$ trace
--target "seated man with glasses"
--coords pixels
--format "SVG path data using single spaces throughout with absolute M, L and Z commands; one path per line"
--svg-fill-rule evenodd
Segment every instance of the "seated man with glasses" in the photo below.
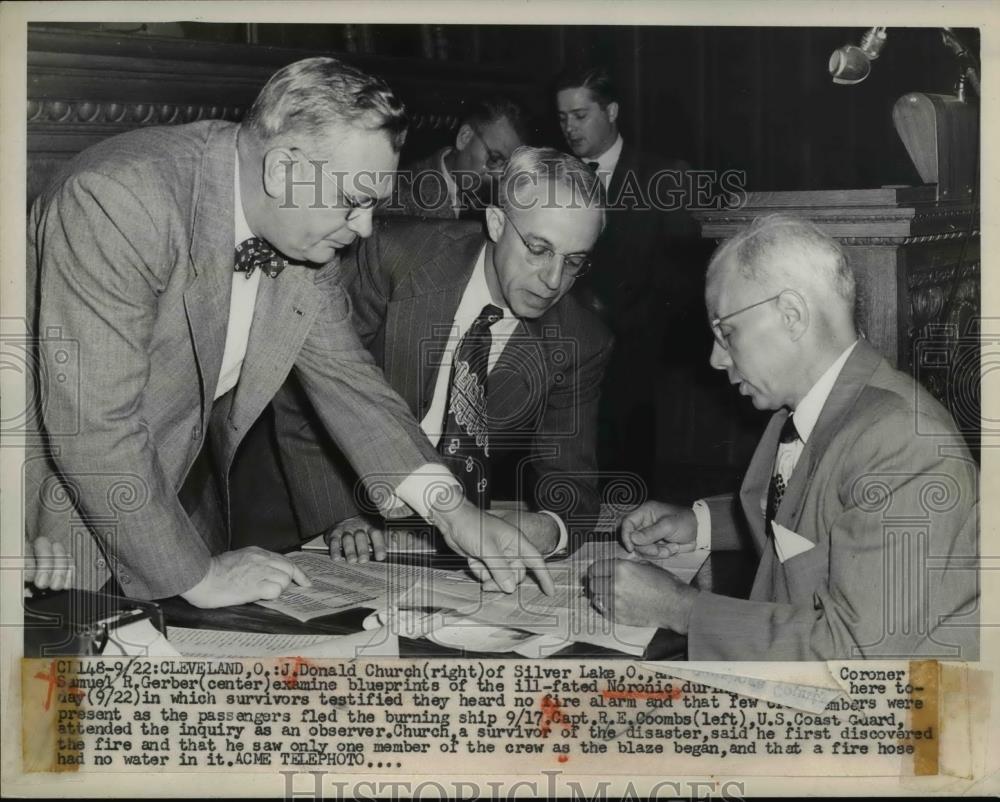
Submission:
M 747 470 L 736 507 L 729 495 L 695 503 L 693 510 L 650 500 L 624 519 L 621 536 L 626 549 L 650 561 L 699 547 L 739 548 L 738 526 L 745 525 L 760 561 L 749 600 L 724 597 L 682 584 L 652 562 L 617 560 L 594 563 L 587 578 L 593 605 L 623 624 L 663 626 L 688 635 L 688 655 L 693 660 L 796 660 L 926 658 L 977 659 L 977 587 L 978 471 L 949 413 L 910 376 L 893 369 L 855 328 L 855 280 L 841 246 L 808 221 L 775 214 L 756 222 L 716 250 L 708 269 L 706 301 L 715 342 L 710 360 L 759 409 L 776 410 Z
M 514 152 L 501 180 L 499 205 L 485 209 L 486 229 L 466 222 L 381 219 L 372 236 L 345 258 L 345 285 L 351 298 L 353 323 L 392 387 L 401 394 L 446 464 L 465 485 L 467 496 L 488 509 L 493 499 L 517 499 L 536 512 L 522 512 L 516 517 L 526 536 L 543 555 L 561 550 L 574 523 L 592 526 L 599 512 L 595 439 L 599 389 L 612 346 L 611 336 L 596 316 L 567 295 L 575 280 L 589 269 L 591 251 L 604 225 L 600 180 L 579 160 L 554 150 L 523 147 Z M 358 516 L 357 476 L 323 430 L 299 387 L 289 383 L 275 401 L 277 440 L 302 536 L 330 533 L 331 555 L 364 560 L 385 557 L 386 543 L 380 520 Z
M 380 211 L 424 218 L 471 219 L 482 221 L 485 207 L 495 201 L 498 182 L 511 152 L 528 141 L 529 132 L 524 113 L 520 106 L 508 98 L 491 96 L 471 104 L 455 135 L 454 143 L 399 169 L 392 197 L 379 206 Z

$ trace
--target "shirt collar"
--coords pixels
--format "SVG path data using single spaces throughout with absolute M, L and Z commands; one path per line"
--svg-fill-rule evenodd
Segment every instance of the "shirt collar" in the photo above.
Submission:
M 837 359 L 824 373 L 810 389 L 797 406 L 793 414 L 795 428 L 804 444 L 807 441 L 818 420 L 823 408 L 844 365 L 857 344 L 857 339 L 852 345 L 845 349 Z
M 470 307 L 474 307 L 476 317 L 487 304 L 492 304 L 503 310 L 505 318 L 513 318 L 511 310 L 504 305 L 493 300 L 485 276 L 485 259 L 486 245 L 484 245 L 479 254 L 466 290 L 466 296 L 470 302 Z
M 621 154 L 623 146 L 623 137 L 619 134 L 613 144 L 603 153 L 595 159 L 589 161 L 596 161 L 598 165 L 597 172 L 606 172 L 613 173 Z
M 234 245 L 238 245 L 248 239 L 254 236 L 246 219 L 243 207 L 240 185 L 240 169 L 238 152 L 238 148 L 234 153 Z
M 439 155 L 439 167 L 445 181 L 452 207 L 457 207 L 458 203 L 457 198 L 457 185 L 447 167 L 445 161 L 445 157 L 452 152 L 453 148 L 449 147 L 442 150 Z

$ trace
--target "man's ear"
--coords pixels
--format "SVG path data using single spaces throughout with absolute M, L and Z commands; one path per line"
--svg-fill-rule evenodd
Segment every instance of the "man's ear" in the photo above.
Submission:
M 491 242 L 497 242 L 503 231 L 506 221 L 504 214 L 498 207 L 492 206 L 488 206 L 485 211 L 487 229 Z
M 455 146 L 457 150 L 463 151 L 473 137 L 473 132 L 471 126 L 467 123 L 463 123 L 458 130 L 456 137 Z
M 611 123 L 616 123 L 619 112 L 619 104 L 615 101 L 611 101 L 606 107 L 606 111 L 608 118 Z
M 297 161 L 292 151 L 286 148 L 274 148 L 265 152 L 263 168 L 263 187 L 267 195 L 273 198 L 284 197 L 294 185 Z
M 793 341 L 798 341 L 809 328 L 810 320 L 810 312 L 807 301 L 801 294 L 794 290 L 785 290 L 779 296 L 776 302 L 782 320 L 782 324 Z

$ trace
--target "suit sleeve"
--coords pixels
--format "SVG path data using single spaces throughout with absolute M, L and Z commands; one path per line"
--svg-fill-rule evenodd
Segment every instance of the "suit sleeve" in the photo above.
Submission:
M 829 561 L 824 580 L 818 583 L 809 605 L 739 600 L 702 592 L 694 604 L 689 631 L 689 658 L 699 660 L 765 659 L 820 660 L 839 658 L 911 656 L 920 653 L 943 657 L 971 657 L 969 642 L 975 627 L 948 624 L 948 617 L 974 609 L 977 592 L 975 574 L 962 565 L 975 557 L 978 520 L 976 471 L 969 460 L 940 454 L 936 437 L 914 436 L 915 416 L 910 412 L 886 416 L 848 448 L 835 486 L 829 487 L 824 524 L 829 530 L 829 555 L 817 546 L 786 561 L 786 571 L 815 569 Z
M 711 549 L 715 551 L 744 549 L 745 545 L 741 536 L 740 519 L 736 510 L 737 498 L 731 494 L 723 494 L 703 499 L 709 509 L 711 532 L 710 537 Z
M 391 292 L 391 271 L 395 257 L 383 249 L 388 240 L 382 234 L 386 227 L 385 221 L 378 221 L 371 237 L 357 242 L 342 262 L 340 282 L 346 290 L 352 305 L 351 316 L 354 327 L 366 348 L 370 348 L 377 332 L 383 328 L 387 314 L 388 302 Z
M 349 462 L 373 501 L 385 511 L 386 495 L 418 468 L 428 463 L 439 465 L 439 459 L 405 403 L 388 384 L 362 340 L 374 331 L 376 301 L 361 301 L 353 305 L 344 285 L 353 286 L 355 266 L 348 266 L 346 275 L 317 284 L 317 291 L 323 294 L 324 303 L 296 361 L 296 376 L 320 424 Z M 350 483 L 354 480 L 332 462 L 328 455 L 306 443 L 299 437 L 282 443 L 282 460 L 290 477 L 300 471 L 295 462 L 303 458 L 312 460 L 309 471 L 315 482 L 326 474 L 331 482 Z M 295 421 L 286 417 L 288 396 L 283 392 L 283 400 L 277 404 L 279 437 Z M 296 487 L 296 480 L 291 478 L 293 501 L 309 488 Z M 330 510 L 327 525 L 345 517 L 341 511 Z M 293 452 L 307 445 L 306 456 Z M 345 499 L 343 491 L 329 497 Z M 441 465 L 442 477 L 451 476 Z M 355 501 L 364 496 L 351 492 Z M 360 253 L 368 248 L 365 242 Z
M 566 380 L 557 383 L 549 395 L 541 423 L 534 434 L 532 469 L 535 475 L 535 503 L 537 508 L 545 509 L 560 515 L 571 533 L 577 529 L 592 530 L 600 511 L 599 478 L 596 451 L 597 418 L 601 384 L 613 347 L 612 337 L 608 333 L 590 353 L 581 355 L 574 371 Z
M 142 395 L 149 377 L 148 351 L 158 310 L 159 267 L 172 261 L 160 224 L 128 188 L 105 176 L 81 173 L 63 185 L 42 213 L 35 233 L 40 275 L 39 333 L 54 332 L 79 347 L 79 381 L 45 383 L 44 426 L 51 432 L 77 431 L 73 437 L 59 439 L 54 460 L 65 484 L 78 499 L 78 507 L 88 519 L 108 518 L 109 484 L 119 479 L 138 488 L 132 503 L 117 506 L 115 528 L 93 527 L 108 557 L 122 569 L 117 573 L 127 594 L 141 598 L 163 598 L 186 591 L 198 583 L 207 571 L 211 554 L 179 502 L 176 488 L 165 474 L 148 427 L 141 414 Z M 42 338 L 39 350 L 44 375 L 56 376 L 61 372 L 58 359 Z

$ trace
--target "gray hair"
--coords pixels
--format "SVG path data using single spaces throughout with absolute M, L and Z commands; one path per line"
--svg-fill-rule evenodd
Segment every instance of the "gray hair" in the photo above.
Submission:
M 605 223 L 604 208 L 606 204 L 603 183 L 595 172 L 577 158 L 552 148 L 541 148 L 522 146 L 516 149 L 511 156 L 500 180 L 499 193 L 499 204 L 505 213 L 525 207 L 520 199 L 519 191 L 526 187 L 538 187 L 545 181 L 563 185 L 571 190 L 573 198 L 571 202 L 573 206 L 594 206 L 602 209 L 602 231 Z
M 726 264 L 732 264 L 742 278 L 776 290 L 801 288 L 806 285 L 823 295 L 836 294 L 853 313 L 856 300 L 855 280 L 842 247 L 810 220 L 782 214 L 774 214 L 755 219 L 753 223 L 724 242 L 713 254 L 708 267 L 709 282 Z
M 316 57 L 297 61 L 279 70 L 267 82 L 248 111 L 242 124 L 266 143 L 292 131 L 316 141 L 329 136 L 331 127 L 348 125 L 387 133 L 395 152 L 399 151 L 405 141 L 408 122 L 404 107 L 389 87 L 380 79 L 331 57 Z

